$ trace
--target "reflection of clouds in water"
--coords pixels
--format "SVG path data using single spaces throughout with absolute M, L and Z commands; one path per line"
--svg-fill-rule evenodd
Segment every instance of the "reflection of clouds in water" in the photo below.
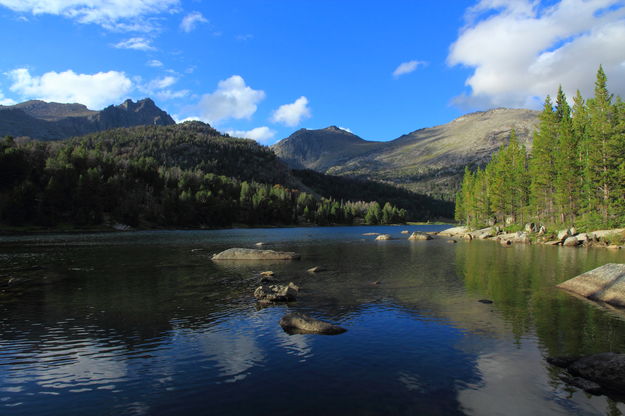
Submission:
M 279 329 L 276 333 L 279 344 L 286 349 L 288 353 L 293 353 L 300 357 L 300 361 L 303 362 L 312 356 L 312 346 L 310 345 L 311 335 L 298 334 L 294 335 L 290 335 Z
M 605 397 L 587 398 L 584 392 L 579 391 L 571 397 L 561 386 L 554 390 L 550 383 L 542 355 L 535 344 L 526 342 L 518 349 L 511 345 L 505 347 L 501 350 L 478 357 L 476 364 L 481 376 L 481 383 L 459 386 L 458 399 L 465 413 L 484 415 L 505 415 L 581 414 L 602 414 L 606 407 Z M 625 410 L 625 406 L 619 404 L 619 409 Z
M 103 357 L 104 350 L 93 345 L 71 348 L 58 355 L 58 345 L 49 348 L 44 345 L 43 352 L 38 352 L 27 359 L 37 363 L 30 367 L 20 366 L 19 371 L 11 372 L 9 377 L 2 379 L 3 384 L 15 384 L 26 383 L 34 381 L 43 389 L 69 389 L 75 392 L 82 392 L 97 389 L 113 389 L 115 383 L 122 381 L 127 376 L 127 367 L 124 361 L 116 360 L 109 356 Z M 107 354 L 111 348 L 106 348 Z M 9 391 L 7 386 L 3 391 Z
M 422 393 L 426 393 L 428 389 L 428 385 L 427 381 L 421 380 L 419 376 L 414 374 L 410 374 L 409 372 L 400 372 L 399 375 L 398 380 L 405 386 L 407 390 L 414 392 Z
M 208 355 L 217 362 L 217 366 L 220 370 L 220 376 L 225 377 L 230 377 L 225 382 L 234 382 L 242 380 L 249 374 L 245 372 L 264 360 L 264 354 L 257 344 L 255 333 L 248 331 L 228 332 L 222 331 L 203 334 L 199 341 L 200 347 L 204 353 Z

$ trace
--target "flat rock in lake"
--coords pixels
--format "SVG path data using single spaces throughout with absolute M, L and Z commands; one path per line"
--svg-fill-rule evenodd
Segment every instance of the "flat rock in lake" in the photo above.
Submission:
M 557 285 L 557 287 L 567 290 L 590 299 L 604 302 L 618 306 L 625 307 L 625 264 L 620 264 L 610 263 L 582 274 Z
M 212 258 L 212 260 L 295 260 L 300 258 L 300 255 L 294 252 L 283 252 L 271 250 L 265 250 L 241 248 L 232 248 L 216 254 Z
M 368 232 L 366 233 L 361 234 L 364 236 L 369 236 L 380 235 L 380 233 L 372 232 Z
M 347 330 L 341 327 L 324 321 L 318 320 L 302 313 L 291 313 L 281 317 L 280 324 L 284 331 L 290 334 L 310 334 L 333 335 L 341 334 Z

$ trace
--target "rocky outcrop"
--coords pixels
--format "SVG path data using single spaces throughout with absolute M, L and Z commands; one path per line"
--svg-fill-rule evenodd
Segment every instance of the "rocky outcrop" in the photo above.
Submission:
M 625 354 L 618 354 L 611 352 L 607 352 L 581 357 L 564 357 L 548 358 L 547 361 L 553 365 L 566 369 L 570 377 L 564 376 L 563 380 L 594 394 L 607 393 L 613 392 L 618 393 L 625 391 Z
M 272 285 L 264 284 L 256 289 L 253 296 L 261 303 L 266 303 L 266 304 L 278 302 L 288 302 L 295 301 L 300 288 L 291 282 L 287 285 L 280 285 L 276 284 Z
M 280 325 L 288 334 L 310 334 L 337 335 L 346 332 L 346 329 L 341 327 L 324 321 L 318 320 L 302 313 L 291 313 L 282 317 L 280 321 Z
M 117 106 L 110 106 L 100 111 L 93 111 L 80 104 L 71 104 L 49 103 L 37 100 L 29 101 L 12 106 L 0 106 L 0 137 L 8 135 L 15 137 L 29 137 L 41 140 L 57 140 L 115 128 L 145 125 L 158 125 L 162 126 L 175 124 L 173 118 L 156 106 L 151 99 L 147 98 L 136 102 L 128 100 Z
M 557 285 L 557 287 L 570 291 L 574 293 L 592 300 L 601 301 L 618 306 L 625 307 L 625 264 L 616 264 L 612 263 L 600 267 L 587 272 Z
M 269 250 L 265 250 L 241 248 L 232 248 L 216 254 L 211 259 L 215 261 L 224 260 L 293 260 L 300 259 L 300 255 L 294 252 L 285 252 Z
M 408 239 L 411 240 L 422 240 L 420 241 L 432 240 L 432 237 L 428 234 L 420 232 L 413 232 L 409 237 Z

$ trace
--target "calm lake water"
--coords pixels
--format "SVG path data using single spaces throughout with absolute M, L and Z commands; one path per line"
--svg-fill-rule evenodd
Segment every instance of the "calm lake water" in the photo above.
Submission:
M 625 253 L 618 251 L 516 245 L 508 249 L 487 241 L 448 243 L 446 239 L 407 241 L 401 229 L 435 231 L 443 226 L 409 226 L 405 227 L 359 227 L 181 231 L 7 237 L 0 240 L 0 415 L 381 415 L 480 415 L 623 414 L 625 407 L 620 401 L 586 394 L 559 381 L 558 371 L 545 363 L 546 356 L 625 351 L 625 315 L 559 291 L 553 285 L 608 262 L 625 262 Z M 211 254 L 232 247 L 253 247 L 258 240 L 269 243 L 268 248 L 301 252 L 301 261 L 269 263 L 212 263 Z M 274 270 L 278 279 L 301 286 L 298 302 L 259 309 L 252 295 L 262 270 Z M 287 311 L 301 311 L 349 329 L 339 336 L 287 335 L 277 323 Z M 397 240 L 375 241 L 364 232 L 390 232 Z M 329 270 L 313 275 L 305 270 L 318 265 Z M 494 300 L 493 304 L 479 303 L 483 298 Z

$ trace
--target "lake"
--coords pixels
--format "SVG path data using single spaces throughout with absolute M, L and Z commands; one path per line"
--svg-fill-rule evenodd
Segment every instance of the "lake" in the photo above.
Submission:
M 625 314 L 564 293 L 553 285 L 608 262 L 625 262 L 623 251 L 515 245 L 507 249 L 491 241 L 407 241 L 401 230 L 438 231 L 446 226 L 396 226 L 172 231 L 0 237 L 0 414 L 13 415 L 381 415 L 482 415 L 623 414 L 625 406 L 617 399 L 589 395 L 558 380 L 559 371 L 545 362 L 547 356 L 583 354 L 606 351 L 625 352 Z M 262 270 L 274 270 L 277 279 L 301 286 L 297 302 L 260 309 L 252 295 Z M 300 252 L 302 260 L 287 262 L 211 262 L 210 255 L 230 247 L 251 247 L 261 240 L 270 249 Z M 299 311 L 345 327 L 348 331 L 338 336 L 287 335 L 277 323 L 287 311 Z M 378 242 L 364 232 L 390 233 L 398 239 Z M 306 269 L 322 265 L 327 271 L 311 275 Z M 492 304 L 479 303 L 480 298 L 493 300 Z

